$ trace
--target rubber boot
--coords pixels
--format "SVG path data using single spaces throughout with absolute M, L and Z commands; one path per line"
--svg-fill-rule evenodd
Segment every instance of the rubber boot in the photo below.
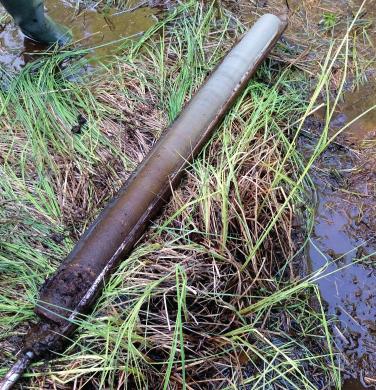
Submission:
M 45 15 L 44 8 L 44 0 L 0 0 L 1 3 L 14 19 L 15 23 L 19 26 L 24 34 L 31 39 L 42 43 L 49 44 L 58 43 L 56 44 L 63 45 L 69 43 L 71 36 L 67 28 L 54 22 L 52 19 Z

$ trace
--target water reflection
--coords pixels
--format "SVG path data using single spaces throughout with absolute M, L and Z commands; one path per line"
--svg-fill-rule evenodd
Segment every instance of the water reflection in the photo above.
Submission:
M 66 25 L 72 30 L 74 37 L 73 45 L 86 48 L 95 47 L 91 54 L 93 56 L 102 58 L 111 53 L 119 46 L 119 39 L 136 35 L 145 31 L 154 25 L 157 21 L 156 16 L 157 10 L 148 7 L 138 8 L 131 12 L 118 13 L 115 9 L 108 9 L 102 12 L 97 12 L 94 8 L 89 9 L 77 8 L 70 1 L 52 0 L 45 1 L 49 15 L 58 22 Z M 11 71 L 18 71 L 29 61 L 34 59 L 36 54 L 45 51 L 46 47 L 33 42 L 25 37 L 1 7 L 0 9 L 0 19 L 2 23 L 0 31 L 0 66 L 4 69 Z M 103 45 L 110 42 L 115 44 Z

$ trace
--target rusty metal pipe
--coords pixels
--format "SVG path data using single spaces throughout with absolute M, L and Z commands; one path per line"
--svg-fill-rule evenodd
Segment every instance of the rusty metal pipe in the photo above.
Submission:
M 273 47 L 286 27 L 287 22 L 273 15 L 269 14 L 261 17 L 250 30 L 235 46 L 186 106 L 180 115 L 164 133 L 149 154 L 111 202 L 89 228 L 55 274 L 43 284 L 35 311 L 42 320 L 40 324 L 30 331 L 25 343 L 25 352 L 32 352 L 35 357 L 44 357 L 49 350 L 56 350 L 75 329 L 74 319 L 89 309 L 111 272 L 130 252 L 144 232 L 152 218 L 161 210 L 161 206 L 168 201 L 172 188 L 178 184 L 184 169 L 200 151 L 221 119 L 247 84 L 254 73 Z
M 42 288 L 38 305 L 36 309 L 37 314 L 60 324 L 65 324 L 72 311 L 85 299 L 85 305 L 90 303 L 95 294 L 87 294 L 100 275 L 102 281 L 103 270 L 110 265 L 110 269 L 129 253 L 148 225 L 153 216 L 161 209 L 161 205 L 168 201 L 171 189 L 178 183 L 183 169 L 197 154 L 208 139 L 216 126 L 279 37 L 285 25 L 279 18 L 273 15 L 266 15 L 261 18 L 236 46 L 230 52 L 222 63 L 192 99 L 177 119 L 165 132 L 150 153 L 120 191 L 116 197 L 105 209 L 80 240 L 54 276 L 46 282 Z

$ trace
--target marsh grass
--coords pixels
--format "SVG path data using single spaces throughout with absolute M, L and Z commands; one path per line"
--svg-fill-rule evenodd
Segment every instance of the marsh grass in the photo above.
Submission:
M 188 168 L 181 187 L 173 193 L 172 200 L 129 258 L 125 259 L 106 286 L 92 313 L 83 319 L 69 348 L 49 363 L 36 363 L 27 375 L 30 387 L 82 388 L 88 384 L 96 388 L 271 389 L 318 389 L 332 384 L 340 388 L 340 374 L 332 344 L 328 321 L 313 277 L 305 276 L 302 261 L 306 240 L 297 238 L 299 232 L 309 232 L 312 227 L 312 184 L 308 175 L 311 165 L 329 143 L 327 128 L 323 133 L 308 163 L 304 163 L 296 148 L 296 141 L 305 119 L 314 109 L 318 96 L 329 84 L 334 61 L 342 52 L 332 50 L 325 62 L 311 101 L 306 101 L 308 85 L 304 75 L 292 67 L 274 60 L 266 62 L 237 101 L 197 160 Z M 70 52 L 54 54 L 28 66 L 1 91 L 0 187 L 1 191 L 0 292 L 0 320 L 3 373 L 19 347 L 20 339 L 30 323 L 37 321 L 32 311 L 39 287 L 58 265 L 88 225 L 143 158 L 166 126 L 171 122 L 242 31 L 242 25 L 226 12 L 220 13 L 212 6 L 189 1 L 139 40 L 124 43 L 113 63 L 96 69 L 95 73 L 79 74 L 81 53 Z M 80 114 L 87 122 L 78 134 L 72 132 Z M 344 39 L 342 46 L 349 50 Z

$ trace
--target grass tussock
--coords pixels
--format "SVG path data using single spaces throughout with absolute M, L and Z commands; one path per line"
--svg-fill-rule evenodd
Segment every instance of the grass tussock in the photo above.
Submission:
M 311 279 L 302 278 L 301 255 L 305 243 L 297 238 L 297 228 L 309 231 L 311 214 L 307 195 L 311 188 L 307 173 L 312 160 L 305 166 L 296 150 L 296 129 L 313 104 L 305 103 L 304 77 L 285 64 L 271 61 L 264 65 L 228 114 L 210 143 L 187 171 L 182 185 L 148 234 L 108 282 L 92 314 L 83 320 L 70 347 L 47 366 L 43 363 L 36 364 L 28 375 L 29 385 L 40 388 L 82 388 L 90 384 L 96 388 L 277 389 L 315 389 L 339 383 L 328 327 L 317 289 Z M 188 2 L 156 26 L 139 41 L 125 43 L 114 63 L 89 75 L 80 75 L 79 53 L 56 54 L 28 66 L 1 91 L 0 187 L 1 191 L 0 226 L 0 320 L 3 373 L 29 324 L 36 320 L 33 311 L 38 289 L 46 276 L 51 274 L 79 236 L 145 155 L 167 124 L 171 122 L 242 31 L 242 25 L 226 12 L 220 13 L 214 7 Z M 319 91 L 328 80 L 329 60 L 324 67 Z M 326 132 L 313 155 L 314 160 L 326 143 Z M 85 118 L 85 123 L 77 133 L 79 118 Z

